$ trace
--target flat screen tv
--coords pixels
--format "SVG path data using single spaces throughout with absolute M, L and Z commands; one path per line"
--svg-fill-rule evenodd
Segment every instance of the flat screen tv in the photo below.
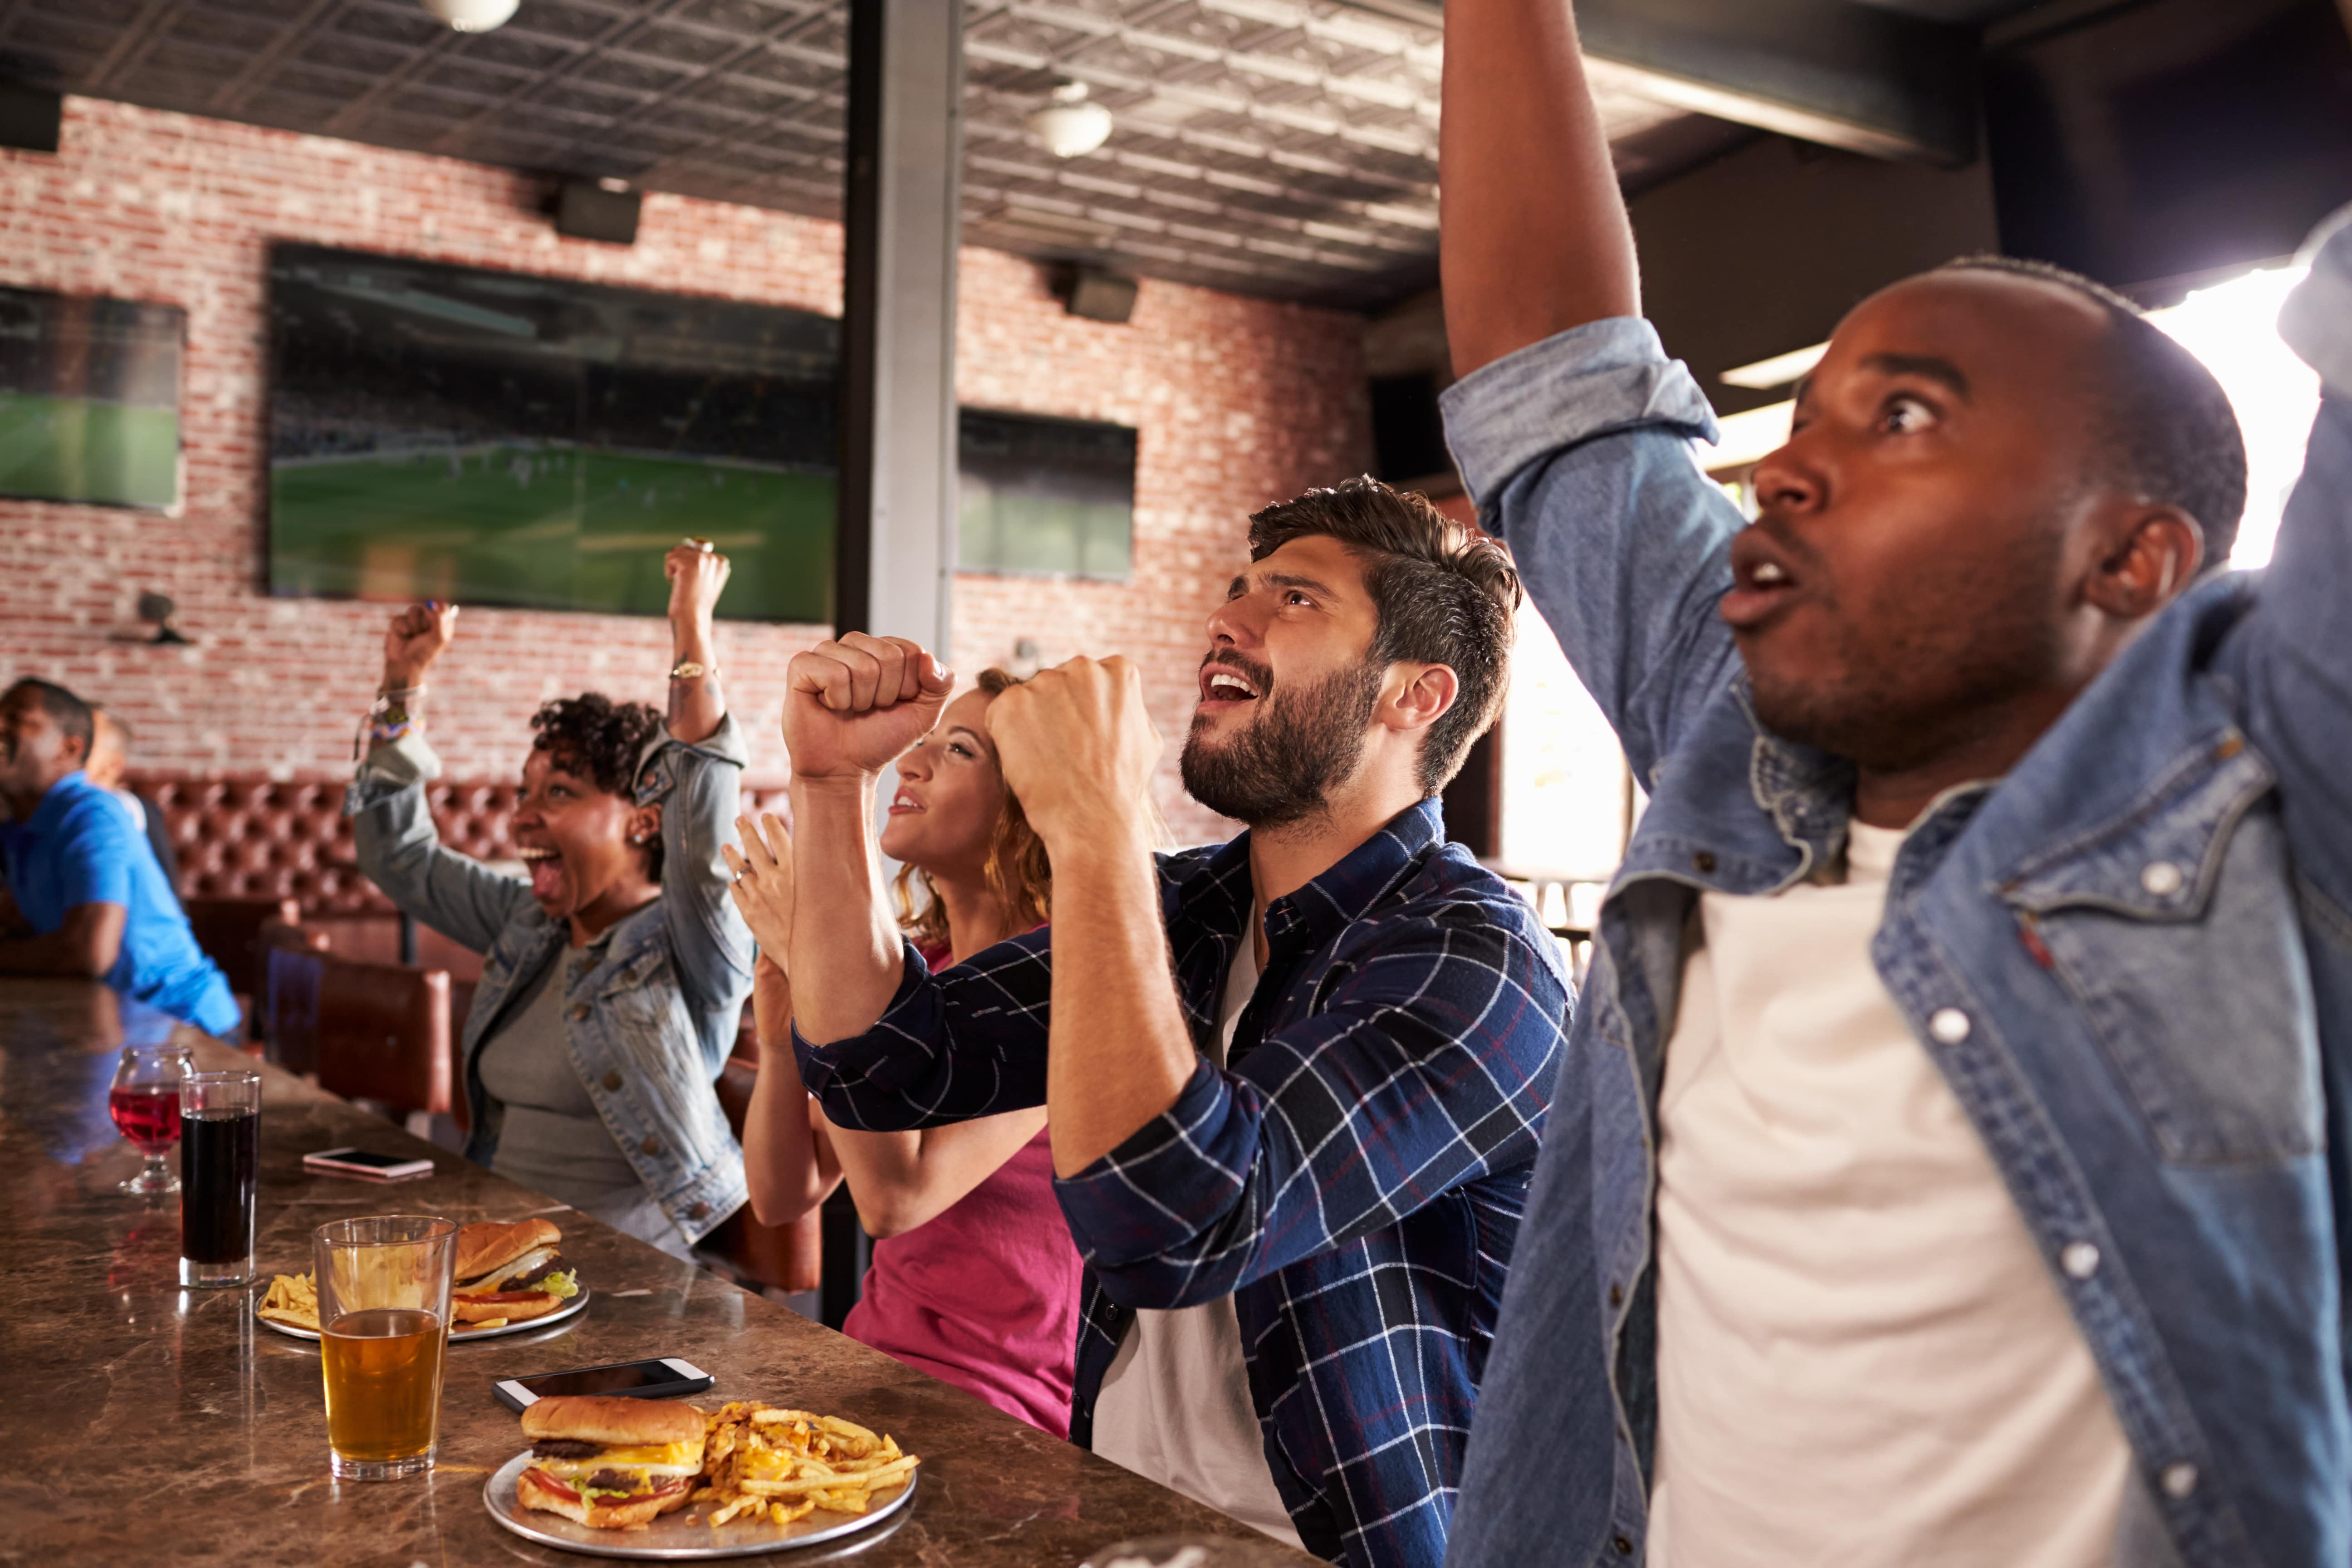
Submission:
M 686 535 L 710 538 L 734 564 L 719 613 L 736 618 L 831 624 L 835 528 L 837 321 L 813 312 L 286 245 L 270 252 L 269 588 L 273 594 L 659 614 L 668 600 L 661 556 Z
M 959 411 L 960 566 L 965 571 L 1124 581 L 1130 575 L 1138 431 L 1106 423 L 967 408 Z
M 179 384 L 185 332 L 185 312 L 167 305 L 0 288 L 0 496 L 169 510 L 180 500 Z

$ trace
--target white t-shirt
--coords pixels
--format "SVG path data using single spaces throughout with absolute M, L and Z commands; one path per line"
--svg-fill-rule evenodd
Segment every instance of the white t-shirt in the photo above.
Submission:
M 1273 1482 L 1247 1382 L 1240 1331 L 1233 1299 L 1229 1297 L 1173 1311 L 1139 1310 L 1101 1384 L 1094 1407 L 1093 1452 L 1297 1547 L 1303 1544 Z M 1229 1049 L 1240 1016 L 1255 990 L 1258 976 L 1252 933 L 1244 932 L 1228 975 L 1223 998 L 1220 1060 Z
M 1902 833 L 1853 824 L 1845 883 L 1803 885 L 1769 898 L 1702 894 L 1661 1089 L 1657 1284 L 1659 1418 L 1646 1563 L 1653 1568 L 1723 1568 L 1802 1563 L 1884 1568 L 2105 1568 L 2130 1468 L 2130 1456 L 2085 1344 L 1976 1130 L 1878 977 L 1869 954 Z

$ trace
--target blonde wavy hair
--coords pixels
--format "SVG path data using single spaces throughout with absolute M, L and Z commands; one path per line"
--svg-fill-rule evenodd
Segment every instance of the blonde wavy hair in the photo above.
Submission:
M 1011 933 L 1025 932 L 1048 920 L 1052 874 L 1046 849 L 1011 791 L 1004 790 L 983 869 L 985 885 L 1005 910 Z M 894 881 L 899 927 L 920 948 L 950 946 L 945 906 L 929 874 L 911 865 L 902 864 Z M 993 666 L 980 672 L 975 682 L 977 689 L 993 697 L 1023 682 L 1021 678 Z M 919 881 L 923 896 L 919 905 L 914 891 Z

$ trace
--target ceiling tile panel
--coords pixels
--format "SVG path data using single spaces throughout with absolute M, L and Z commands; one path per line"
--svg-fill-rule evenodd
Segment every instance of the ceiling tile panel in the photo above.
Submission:
M 1287 298 L 1362 305 L 1426 286 L 1435 247 L 1435 111 L 1441 58 L 1436 28 L 1328 0 L 971 0 L 967 13 L 965 237 L 1048 259 L 1084 259 L 1177 279 Z M 146 37 L 117 50 L 145 8 L 139 0 L 0 0 L 0 48 L 70 89 L 424 150 L 553 174 L 626 176 L 646 187 L 831 216 L 840 209 L 846 16 L 845 0 L 524 0 L 513 22 L 488 34 L 454 37 L 410 0 L 185 0 Z M 1025 122 L 1058 81 L 1083 82 L 1115 121 L 1101 150 L 1059 162 L 1033 142 Z M 1631 155 L 1715 142 L 1657 131 L 1696 121 L 1601 81 L 1604 122 Z

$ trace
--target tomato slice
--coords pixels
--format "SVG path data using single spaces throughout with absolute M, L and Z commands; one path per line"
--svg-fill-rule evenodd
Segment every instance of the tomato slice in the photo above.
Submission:
M 541 1468 L 532 1467 L 526 1469 L 524 1474 L 533 1479 L 535 1482 L 567 1500 L 576 1502 L 580 1500 L 580 1494 L 569 1485 Z

